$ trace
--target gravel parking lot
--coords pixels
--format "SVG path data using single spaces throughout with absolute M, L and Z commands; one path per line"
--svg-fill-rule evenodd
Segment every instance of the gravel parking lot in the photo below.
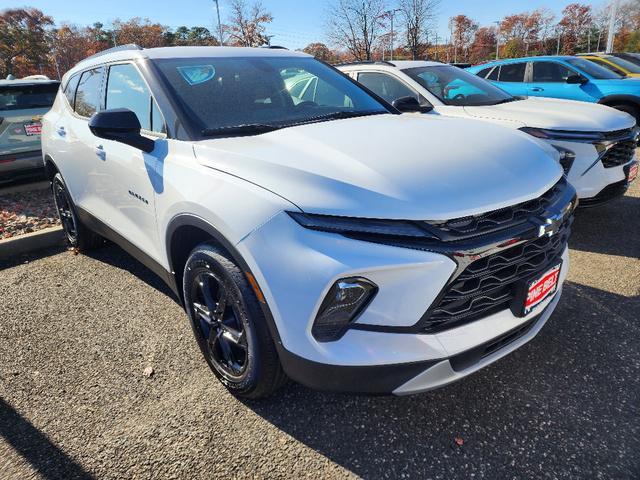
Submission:
M 537 338 L 518 351 L 464 381 L 434 392 L 406 398 L 350 396 L 318 393 L 291 383 L 273 398 L 262 402 L 240 402 L 215 381 L 198 351 L 184 314 L 155 276 L 115 246 L 106 247 L 86 257 L 62 251 L 41 253 L 37 258 L 17 259 L 0 271 L 0 478 L 262 477 L 471 478 L 640 478 L 640 181 L 626 197 L 604 207 L 578 213 L 571 245 L 572 269 L 559 308 Z M 142 373 L 149 366 L 155 370 L 149 378 Z

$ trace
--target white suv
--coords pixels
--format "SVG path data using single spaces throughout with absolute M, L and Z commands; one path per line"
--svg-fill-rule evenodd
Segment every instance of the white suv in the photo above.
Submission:
M 436 115 L 479 119 L 521 130 L 554 146 L 560 153 L 560 159 L 568 179 L 577 190 L 581 206 L 594 206 L 624 195 L 630 183 L 637 177 L 638 164 L 635 160 L 635 151 L 638 141 L 638 130 L 632 116 L 609 107 L 591 103 L 545 98 L 516 98 L 483 79 L 454 66 L 431 61 L 395 61 L 387 62 L 346 64 L 339 66 L 341 70 L 390 103 L 399 98 L 412 97 L 417 100 L 421 111 Z
M 216 376 L 236 395 L 256 398 L 273 392 L 288 376 L 308 386 L 339 391 L 404 394 L 428 390 L 455 381 L 518 348 L 537 334 L 556 306 L 568 267 L 567 242 L 577 198 L 574 189 L 567 183 L 552 150 L 531 137 L 486 122 L 404 115 L 336 70 L 304 54 L 284 50 L 217 47 L 181 47 L 142 50 L 130 47 L 86 59 L 67 73 L 53 107 L 43 121 L 43 150 L 59 212 L 70 243 L 82 250 L 100 244 L 100 235 L 116 242 L 161 276 L 183 302 L 202 352 Z M 316 93 L 313 101 L 293 97 L 285 87 L 288 78 L 303 74 L 314 77 Z

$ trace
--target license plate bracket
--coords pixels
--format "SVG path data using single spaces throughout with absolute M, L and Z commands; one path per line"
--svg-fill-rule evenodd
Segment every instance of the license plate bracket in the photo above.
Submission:
M 511 307 L 512 312 L 515 316 L 520 317 L 526 316 L 536 309 L 541 303 L 557 291 L 562 264 L 562 259 L 554 263 L 541 274 L 529 278 L 520 282 L 516 287 L 516 293 L 512 302 Z

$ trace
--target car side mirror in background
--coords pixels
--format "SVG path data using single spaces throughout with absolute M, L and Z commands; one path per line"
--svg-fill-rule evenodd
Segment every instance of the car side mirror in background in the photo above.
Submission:
M 568 84 L 584 84 L 588 82 L 587 78 L 581 75 L 577 74 L 572 74 L 567 77 L 566 82 Z
M 126 144 L 148 153 L 154 150 L 155 144 L 153 140 L 143 136 L 140 134 L 141 126 L 136 114 L 130 110 L 125 108 L 118 108 L 101 111 L 93 115 L 89 122 L 89 128 L 94 135 L 100 138 L 112 140 Z
M 411 96 L 407 96 L 405 97 L 401 97 L 397 99 L 392 102 L 392 106 L 401 112 L 406 113 L 413 112 L 417 112 L 424 113 L 432 110 L 434 106 L 430 105 L 421 105 L 415 97 Z

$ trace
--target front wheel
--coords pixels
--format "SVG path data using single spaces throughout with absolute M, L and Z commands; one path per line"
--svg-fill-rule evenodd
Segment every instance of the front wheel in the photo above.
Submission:
M 185 305 L 197 342 L 212 371 L 232 394 L 246 398 L 259 398 L 269 396 L 287 380 L 281 367 L 275 346 L 257 297 L 242 271 L 225 252 L 210 244 L 202 244 L 193 250 L 185 266 L 183 281 L 183 290 Z

